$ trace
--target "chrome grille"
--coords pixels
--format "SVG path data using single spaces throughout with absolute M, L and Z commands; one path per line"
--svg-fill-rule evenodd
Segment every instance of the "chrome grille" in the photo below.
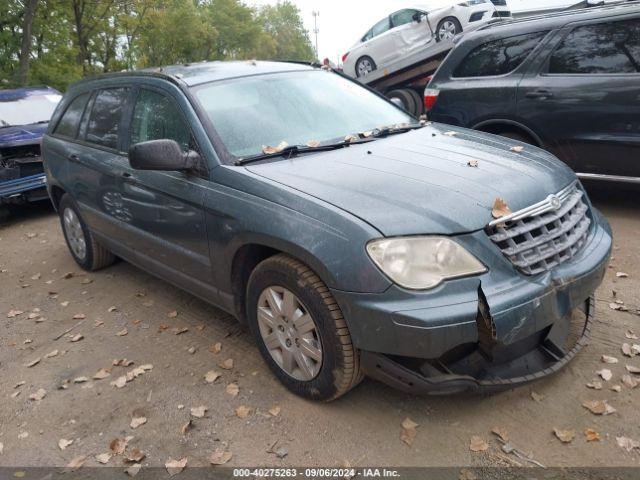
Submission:
M 588 207 L 584 199 L 584 193 L 578 186 L 577 181 L 555 195 L 551 195 L 541 202 L 493 221 L 487 227 L 490 238 L 501 250 L 504 255 L 524 274 L 535 275 L 549 270 L 570 259 L 580 251 L 586 242 L 591 222 L 588 213 Z

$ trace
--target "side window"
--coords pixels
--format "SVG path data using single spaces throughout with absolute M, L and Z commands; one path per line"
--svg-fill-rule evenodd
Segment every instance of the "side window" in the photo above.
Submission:
M 458 66 L 453 73 L 453 77 L 478 77 L 504 75 L 511 72 L 521 65 L 528 56 L 548 32 L 538 32 L 510 37 L 486 43 L 475 48 L 467 56 Z
M 382 20 L 375 25 L 374 26 L 371 31 L 372 33 L 372 37 L 375 37 L 382 34 L 386 32 L 390 29 L 390 21 L 389 17 L 386 17 L 386 18 Z
M 373 38 L 373 30 L 369 30 L 363 37 L 361 41 L 364 42 L 365 42 Z
M 137 99 L 133 114 L 131 129 L 131 144 L 152 140 L 163 139 L 175 140 L 185 152 L 189 150 L 191 137 L 189 127 L 185 122 L 182 114 L 171 100 L 162 94 L 149 90 L 141 89 Z
M 122 111 L 127 99 L 129 92 L 129 88 L 112 88 L 99 91 L 95 99 L 87 127 L 85 139 L 90 142 L 95 144 L 114 149 L 118 148 L 119 131 L 122 119 Z
M 78 95 L 68 106 L 57 125 L 54 131 L 55 134 L 71 138 L 76 138 L 81 120 L 85 107 L 90 95 L 89 93 Z
M 613 74 L 636 73 L 640 72 L 640 19 L 629 20 L 582 26 L 571 31 L 554 52 L 550 58 L 549 73 L 556 74 Z
M 405 9 L 391 15 L 392 29 L 406 24 L 412 23 L 414 20 L 414 15 L 419 11 L 412 9 Z

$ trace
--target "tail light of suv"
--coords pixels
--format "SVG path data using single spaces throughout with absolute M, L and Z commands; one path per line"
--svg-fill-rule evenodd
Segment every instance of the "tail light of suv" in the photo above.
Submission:
M 424 93 L 424 104 L 426 112 L 428 112 L 432 110 L 436 103 L 440 92 L 440 90 L 427 87 Z

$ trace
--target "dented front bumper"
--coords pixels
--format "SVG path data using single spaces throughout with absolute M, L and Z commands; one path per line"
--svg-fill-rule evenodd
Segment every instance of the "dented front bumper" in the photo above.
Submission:
M 354 343 L 361 351 L 362 366 L 368 374 L 405 391 L 436 394 L 451 393 L 466 390 L 491 390 L 511 387 L 554 373 L 568 362 L 586 342 L 593 313 L 593 294 L 601 282 L 606 270 L 612 246 L 611 230 L 605 219 L 594 208 L 593 225 L 586 246 L 573 258 L 548 272 L 532 277 L 518 273 L 482 231 L 455 238 L 485 263 L 490 270 L 484 275 L 447 282 L 436 289 L 426 292 L 411 292 L 394 286 L 382 294 L 360 294 L 337 291 L 333 292 L 347 320 Z

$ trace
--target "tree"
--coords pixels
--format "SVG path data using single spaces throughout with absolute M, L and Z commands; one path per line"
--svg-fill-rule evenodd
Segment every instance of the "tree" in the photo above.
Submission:
M 259 12 L 258 19 L 262 26 L 263 31 L 266 37 L 272 39 L 261 44 L 262 48 L 259 52 L 259 57 L 278 60 L 299 61 L 315 61 L 315 53 L 307 31 L 304 27 L 299 9 L 290 1 L 286 0 L 273 6 L 267 5 L 262 7 Z
M 29 64 L 31 54 L 32 40 L 32 26 L 38 4 L 38 0 L 25 0 L 24 11 L 24 19 L 22 25 L 22 36 L 19 60 L 18 77 L 18 84 L 21 86 L 26 86 L 28 82 Z
M 253 10 L 237 0 L 212 0 L 204 5 L 207 20 L 217 28 L 218 37 L 214 47 L 212 58 L 217 60 L 230 59 L 246 59 L 254 56 L 261 37 L 261 27 L 255 17 Z

